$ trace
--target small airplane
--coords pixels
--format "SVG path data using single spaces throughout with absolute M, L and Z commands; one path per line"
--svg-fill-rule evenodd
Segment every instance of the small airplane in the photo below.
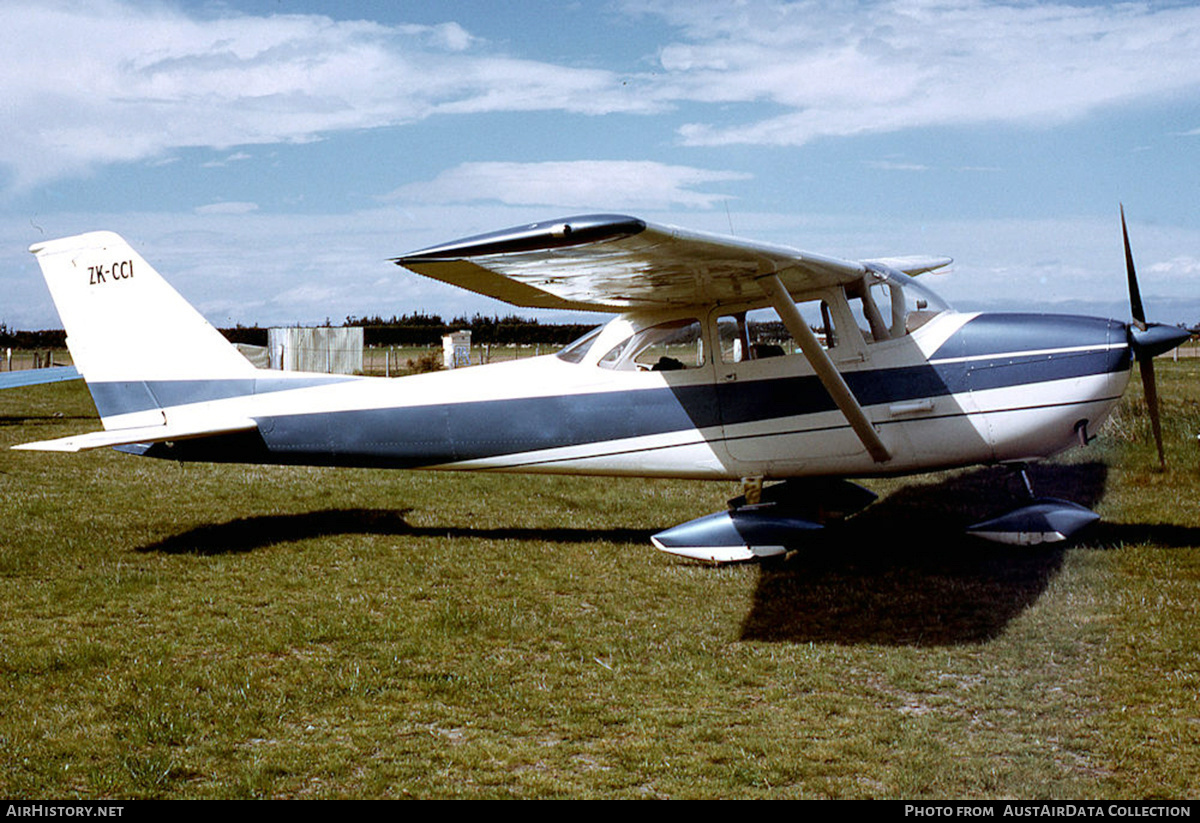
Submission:
M 1152 358 L 1188 338 L 1186 330 L 1145 321 L 1122 211 L 1133 323 L 1078 316 L 955 312 L 915 277 L 950 264 L 948 257 L 902 257 L 853 261 L 607 214 L 577 216 L 488 233 L 413 252 L 392 261 L 412 271 L 523 307 L 609 312 L 617 316 L 553 355 L 465 369 L 389 378 L 257 370 L 116 233 L 95 232 L 33 245 L 67 334 L 69 348 L 95 402 L 105 430 L 13 448 L 72 452 L 109 446 L 136 455 L 192 461 L 693 478 L 742 481 L 744 493 L 725 510 L 654 534 L 653 545 L 672 554 L 717 563 L 776 556 L 802 543 L 807 533 L 868 506 L 875 496 L 847 478 L 909 474 L 984 464 L 1024 465 L 1089 440 L 1125 391 L 1134 358 L 1140 363 L 1162 460 Z M 969 529 L 984 538 L 1021 545 L 1067 539 L 1098 516 L 1077 504 L 1032 495 L 1017 508 Z

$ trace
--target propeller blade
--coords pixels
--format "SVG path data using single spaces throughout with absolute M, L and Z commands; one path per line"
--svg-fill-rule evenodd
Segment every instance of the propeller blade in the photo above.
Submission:
M 1143 385 L 1144 393 L 1150 417 L 1151 424 L 1161 467 L 1165 469 L 1166 465 L 1161 426 L 1156 381 L 1152 358 L 1139 359 L 1139 364 Z
M 1134 323 L 1140 331 L 1144 331 L 1146 327 L 1145 313 L 1137 281 L 1135 267 L 1128 235 L 1123 203 L 1120 207 L 1121 221 L 1131 310 Z
M 1121 204 L 1120 212 L 1130 300 L 1130 305 L 1133 321 L 1128 330 L 1128 337 L 1131 350 L 1139 365 L 1147 407 L 1161 467 L 1166 468 L 1156 380 L 1153 362 L 1155 356 L 1170 350 L 1181 344 L 1191 336 L 1188 330 L 1156 323 L 1147 323 L 1136 275 L 1123 206 Z

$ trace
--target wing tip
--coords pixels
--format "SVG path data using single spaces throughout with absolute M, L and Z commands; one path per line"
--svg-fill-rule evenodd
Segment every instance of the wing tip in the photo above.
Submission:
M 647 228 L 647 223 L 639 218 L 614 214 L 588 214 L 538 222 L 468 237 L 408 253 L 391 261 L 399 265 L 460 259 L 497 254 L 507 254 L 582 245 L 638 234 Z

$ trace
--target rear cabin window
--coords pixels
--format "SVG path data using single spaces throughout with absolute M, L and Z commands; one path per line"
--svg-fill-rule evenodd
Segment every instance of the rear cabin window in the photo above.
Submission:
M 774 308 L 766 307 L 720 317 L 718 321 L 720 355 L 722 363 L 738 363 L 800 354 L 800 349 Z M 802 316 L 824 348 L 832 348 L 837 344 L 830 309 L 824 302 L 810 301 L 796 305 Z

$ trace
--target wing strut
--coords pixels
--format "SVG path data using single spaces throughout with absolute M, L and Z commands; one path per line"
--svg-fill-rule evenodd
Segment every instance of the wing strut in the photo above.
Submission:
M 818 377 L 875 462 L 882 463 L 891 459 L 891 455 L 846 383 L 799 312 L 787 289 L 782 285 L 777 274 L 772 273 L 759 278 L 757 282 L 770 299 L 785 326 L 796 341 Z

